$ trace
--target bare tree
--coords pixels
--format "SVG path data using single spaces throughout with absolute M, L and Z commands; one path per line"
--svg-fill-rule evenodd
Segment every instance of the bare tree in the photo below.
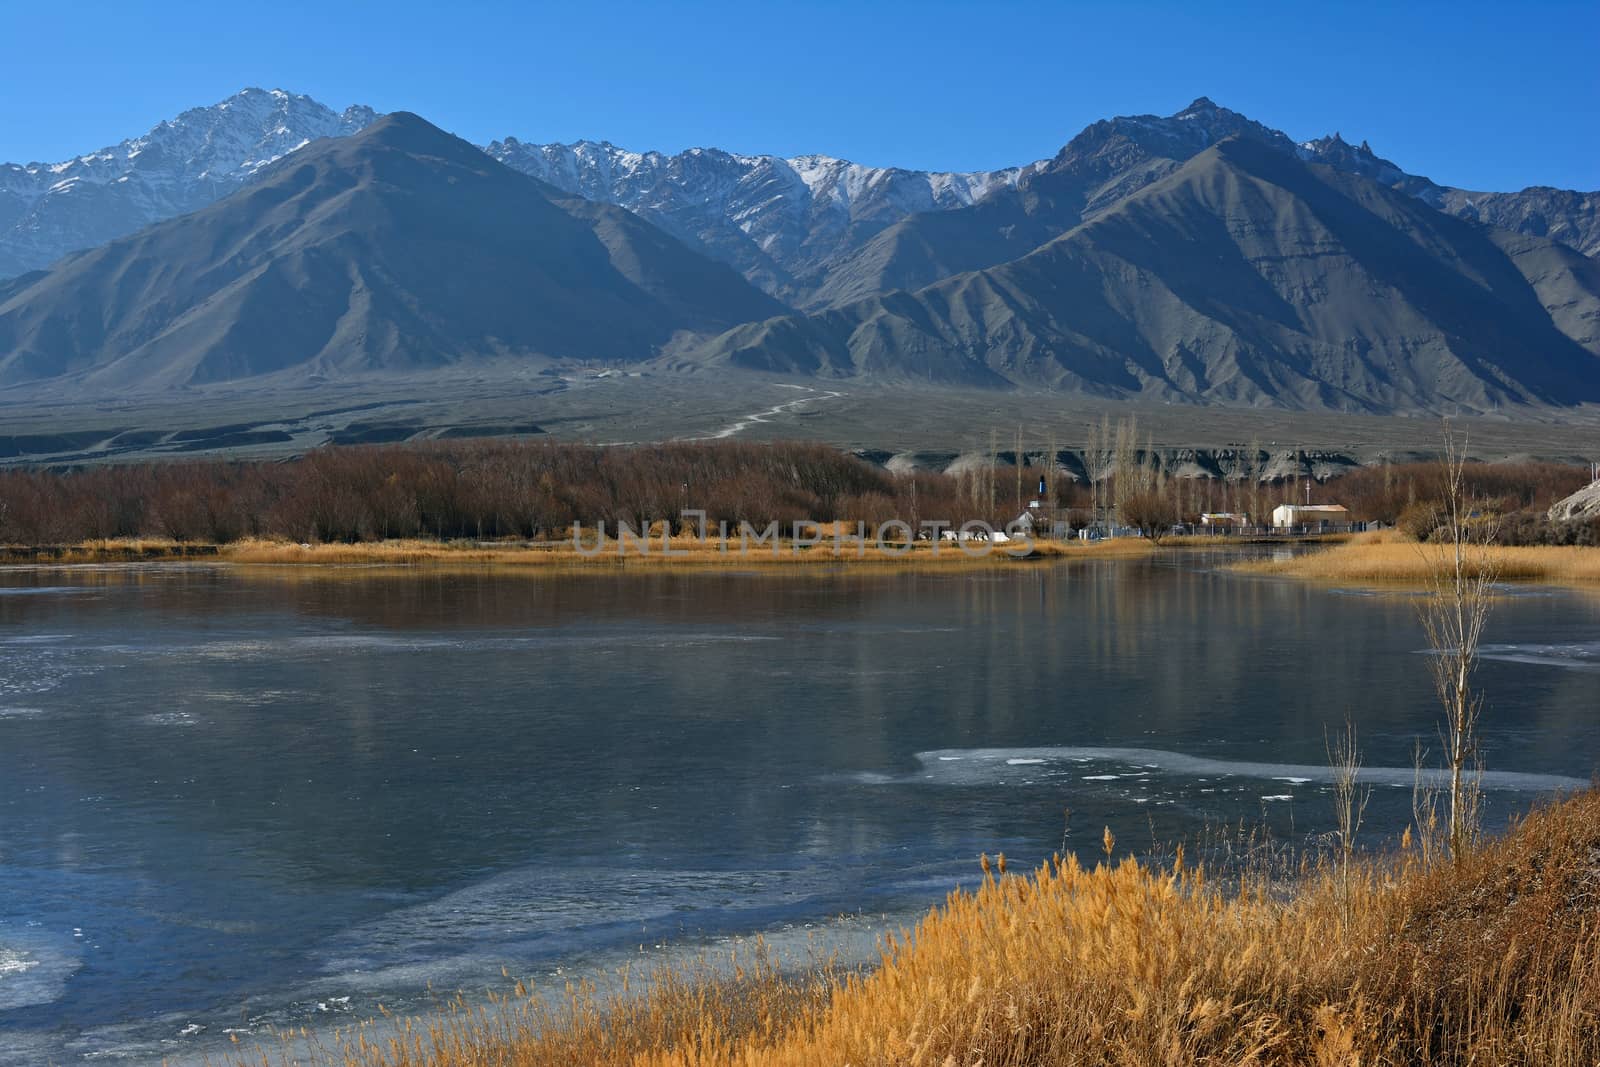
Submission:
M 1112 433 L 1109 415 L 1103 413 L 1099 424 L 1091 423 L 1089 429 L 1089 441 L 1085 453 L 1085 469 L 1089 479 L 1094 512 L 1096 521 L 1103 525 L 1107 519 L 1106 511 L 1108 504 L 1108 480 L 1111 473 L 1113 454 Z
M 1484 699 L 1471 685 L 1482 635 L 1489 615 L 1498 568 L 1489 549 L 1496 534 L 1494 519 L 1477 511 L 1465 483 L 1466 437 L 1458 442 L 1447 420 L 1443 433 L 1442 497 L 1438 503 L 1440 527 L 1420 549 L 1432 563 L 1429 594 L 1420 601 L 1419 616 L 1432 652 L 1430 665 L 1436 693 L 1444 712 L 1443 741 L 1449 776 L 1447 841 L 1453 858 L 1459 860 L 1472 845 L 1477 833 L 1481 771 L 1478 749 L 1478 730 Z
M 1116 425 L 1113 459 L 1115 504 L 1120 521 L 1127 521 L 1122 518 L 1122 510 L 1127 498 L 1139 491 L 1136 481 L 1138 476 L 1137 463 L 1137 422 L 1134 418 L 1127 421 L 1119 419 Z
M 1259 437 L 1252 437 L 1245 459 L 1244 470 L 1244 479 L 1248 487 L 1247 491 L 1248 495 L 1244 497 L 1240 511 L 1246 514 L 1250 523 L 1256 525 L 1261 525 L 1261 488 L 1264 466 L 1261 461 L 1261 445 Z
M 1043 472 L 1046 482 L 1046 488 L 1044 504 L 1048 508 L 1053 507 L 1056 499 L 1056 484 L 1059 472 L 1058 449 L 1058 442 L 1056 433 L 1052 429 L 1047 440 L 1047 452 Z
M 989 428 L 989 468 L 983 478 L 989 485 L 989 513 L 985 518 L 995 518 L 995 469 L 1000 463 L 1000 435 L 996 434 L 993 426 Z
M 1015 441 L 1014 458 L 1016 470 L 1016 507 L 1019 511 L 1023 508 L 1024 496 L 1024 467 L 1023 444 L 1023 427 L 1019 424 L 1016 431 Z
M 1179 510 L 1169 494 L 1157 488 L 1137 490 L 1124 498 L 1119 506 L 1119 518 L 1121 522 L 1139 529 L 1140 533 L 1159 546 L 1162 539 L 1181 518 Z

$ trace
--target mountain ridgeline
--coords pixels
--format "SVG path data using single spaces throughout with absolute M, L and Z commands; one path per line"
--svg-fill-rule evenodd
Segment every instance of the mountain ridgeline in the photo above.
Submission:
M 1444 402 L 1482 410 L 1501 404 L 1570 403 L 1600 399 L 1600 264 L 1559 243 L 1463 222 L 1372 181 L 1298 159 L 1247 137 L 1233 137 L 1205 150 L 1171 173 L 1019 259 L 986 270 L 962 273 L 916 291 L 877 295 L 828 311 L 742 326 L 686 355 L 689 361 L 826 377 L 864 376 L 986 386 L 1017 385 L 1189 402 L 1362 411 L 1420 411 Z
M 648 359 L 678 330 L 710 332 L 782 309 L 727 266 L 703 258 L 625 209 L 579 199 L 511 169 L 412 114 L 393 113 L 349 137 L 320 140 L 278 162 L 247 187 L 208 207 L 68 258 L 47 273 L 24 276 L 0 291 L 0 384 L 65 375 L 88 388 L 144 389 L 268 377 L 283 379 L 426 370 L 497 357 L 624 362 Z
M 0 386 L 76 397 L 236 383 L 245 388 L 453 373 L 494 376 L 624 365 L 649 373 L 764 374 L 985 388 L 1062 390 L 1181 403 L 1389 413 L 1600 402 L 1600 266 L 1595 194 L 1546 189 L 1483 195 L 1437 185 L 1335 135 L 1303 143 L 1203 98 L 1171 117 L 1123 117 L 1090 125 L 1052 159 L 998 171 L 956 174 L 873 168 L 816 155 L 789 159 L 698 149 L 671 156 L 600 144 L 532 145 L 509 138 L 479 149 L 407 113 L 334 112 L 304 97 L 251 89 L 211 109 L 196 109 L 138 139 L 63 164 L 0 168 L 0 274 L 50 262 L 44 256 L 95 244 L 0 284 Z

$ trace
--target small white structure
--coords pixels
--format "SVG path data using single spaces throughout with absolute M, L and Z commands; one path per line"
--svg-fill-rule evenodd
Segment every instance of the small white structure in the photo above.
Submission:
M 1347 508 L 1341 505 L 1301 505 L 1285 504 L 1275 508 L 1272 514 L 1272 525 L 1276 528 L 1287 528 L 1328 524 L 1345 524 L 1350 522 L 1350 514 Z
M 1204 526 L 1240 526 L 1249 525 L 1248 516 L 1242 513 L 1202 513 L 1200 523 Z
M 1143 536 L 1142 531 L 1136 527 L 1126 526 L 1114 522 L 1107 524 L 1096 523 L 1079 529 L 1077 535 L 1080 540 L 1091 542 L 1119 538 L 1139 538 Z

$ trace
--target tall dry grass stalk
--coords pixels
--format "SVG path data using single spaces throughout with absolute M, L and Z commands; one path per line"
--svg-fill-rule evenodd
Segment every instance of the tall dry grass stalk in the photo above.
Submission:
M 1343 730 L 1327 743 L 1327 755 L 1333 774 L 1334 797 L 1337 823 L 1338 869 L 1341 885 L 1345 892 L 1346 923 L 1352 922 L 1353 898 L 1349 891 L 1352 862 L 1355 856 L 1356 842 L 1371 796 L 1371 789 L 1360 785 L 1359 774 L 1362 763 L 1354 723 L 1346 719 Z
M 1347 1065 L 1489 1064 L 1591 1067 L 1600 1060 L 1600 794 L 1589 792 L 1527 817 L 1508 834 L 1453 862 L 1427 863 L 1411 848 L 1394 858 L 1354 858 L 1344 871 L 1326 863 L 1305 869 L 1291 887 L 1265 877 L 1215 883 L 1179 859 L 1161 870 L 1130 859 L 1087 867 L 1068 856 L 1025 876 L 1005 875 L 994 865 L 977 891 L 954 893 L 914 929 L 888 941 L 873 972 L 810 971 L 793 977 L 757 960 L 742 976 L 671 971 L 646 988 L 602 997 L 587 987 L 558 990 L 553 999 L 520 994 L 482 1011 L 461 1004 L 439 1017 L 389 1031 L 365 1028 L 319 1059 L 346 1067 L 623 1067 L 815 1067 L 819 1065 L 1041 1067 L 1168 1064 Z

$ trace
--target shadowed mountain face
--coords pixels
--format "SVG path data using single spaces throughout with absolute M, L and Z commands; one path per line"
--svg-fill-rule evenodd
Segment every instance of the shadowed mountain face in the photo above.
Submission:
M 296 377 L 430 369 L 477 357 L 507 356 L 634 361 L 648 359 L 678 330 L 712 331 L 782 310 L 731 270 L 704 258 L 626 210 L 580 200 L 506 167 L 415 116 L 399 112 L 354 135 L 315 142 L 268 168 L 257 181 L 223 200 L 0 286 L 0 383 L 13 384 L 67 375 L 89 386 L 149 389 L 276 375 Z
M 824 156 L 779 157 L 738 155 L 714 149 L 693 148 L 675 155 L 631 152 L 608 143 L 528 144 L 511 137 L 485 146 L 485 152 L 511 167 L 585 198 L 626 206 L 703 253 L 733 266 L 765 291 L 799 305 L 839 258 L 852 252 L 880 230 L 916 212 L 938 212 L 973 204 L 995 189 L 1013 184 L 1037 164 L 987 172 L 933 173 L 890 167 L 870 167 Z
M 1282 154 L 1360 176 L 1416 198 L 1447 214 L 1534 236 L 1546 236 L 1591 255 L 1600 250 L 1600 194 L 1536 188 L 1516 193 L 1476 193 L 1440 186 L 1374 154 L 1365 143 L 1353 147 L 1336 134 L 1298 145 L 1279 132 L 1202 97 L 1172 117 L 1126 116 L 1094 123 L 1072 140 L 1053 159 L 1023 174 L 1015 183 L 995 189 L 974 206 L 942 212 L 908 215 L 833 263 L 803 306 L 813 308 L 835 306 L 893 289 L 917 289 L 958 273 L 987 268 L 1018 258 L 1052 238 L 1117 206 L 1127 197 L 1160 180 L 1209 147 L 1229 138 L 1248 140 Z
M 1124 115 L 1088 126 L 1052 159 L 985 172 L 945 173 L 868 166 L 816 154 L 785 159 L 695 147 L 674 155 L 632 151 L 604 142 L 533 144 L 509 137 L 483 147 L 496 160 L 575 196 L 626 207 L 711 258 L 731 265 L 760 289 L 808 310 L 838 304 L 890 289 L 920 287 L 951 275 L 1008 262 L 1110 207 L 1222 139 L 1240 135 L 1403 191 L 1450 215 L 1565 243 L 1590 256 L 1600 250 L 1600 193 L 1534 187 L 1517 192 L 1479 193 L 1439 185 L 1334 134 L 1298 144 L 1279 132 L 1201 97 L 1174 116 Z M 248 183 L 284 156 L 319 138 L 353 134 L 377 118 L 372 109 L 355 105 L 340 114 L 307 97 L 276 90 L 248 89 L 208 107 L 193 108 L 135 138 L 57 163 L 0 164 L 0 279 L 49 266 L 62 257 L 209 204 Z
M 687 354 L 687 360 L 829 376 L 863 376 L 982 385 L 1015 384 L 1182 401 L 1366 411 L 1435 409 L 1451 403 L 1484 410 L 1503 403 L 1600 400 L 1600 271 L 1594 261 L 1550 240 L 1488 229 L 1444 215 L 1419 200 L 1359 176 L 1305 163 L 1252 131 L 1241 131 L 1038 249 L 996 268 L 958 275 L 913 293 L 879 295 L 824 312 L 743 326 Z
M 0 279 L 47 267 L 69 252 L 90 248 L 162 220 L 199 209 L 240 188 L 276 160 L 318 138 L 348 135 L 377 119 L 372 109 L 358 104 L 338 113 L 308 97 L 279 90 L 249 88 L 211 106 L 192 108 L 137 137 L 56 163 L 0 164 Z
M 836 305 L 888 290 L 919 288 L 958 273 L 990 267 L 1019 257 L 1167 175 L 1207 147 L 1229 137 L 1252 138 L 1291 155 L 1297 148 L 1285 135 L 1202 98 L 1170 118 L 1127 116 L 1094 123 L 1074 138 L 1055 157 L 1010 187 L 997 189 L 973 207 L 936 214 L 913 214 L 883 231 L 832 269 L 809 303 L 812 307 Z
M 1335 137 L 1304 144 L 1202 99 L 1176 116 L 1120 118 L 1091 126 L 1043 168 L 997 184 L 970 206 L 914 214 L 884 229 L 826 276 L 822 296 L 864 295 L 803 316 L 783 306 L 729 268 L 626 209 L 575 195 L 507 166 L 408 113 L 383 117 L 356 134 L 322 139 L 252 169 L 249 184 L 212 205 L 60 261 L 54 268 L 0 283 L 0 386 L 43 383 L 80 392 L 147 391 L 238 381 L 286 386 L 461 367 L 474 374 L 589 363 L 718 368 L 1002 388 L 1044 388 L 1192 403 L 1401 412 L 1600 400 L 1600 264 L 1553 240 L 1452 217 L 1434 203 L 1449 193 Z M 906 190 L 839 165 L 826 173 L 875 227 Z M 678 171 L 664 164 L 648 186 L 658 194 Z M 699 221 L 672 223 L 705 248 Z M 927 194 L 931 176 L 895 178 Z

